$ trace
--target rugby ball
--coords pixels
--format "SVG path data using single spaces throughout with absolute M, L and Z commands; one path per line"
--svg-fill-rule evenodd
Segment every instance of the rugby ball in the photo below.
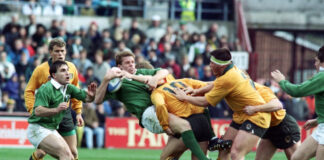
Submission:
M 122 80 L 119 78 L 114 78 L 110 80 L 108 84 L 107 91 L 111 93 L 113 93 L 119 90 L 122 84 Z

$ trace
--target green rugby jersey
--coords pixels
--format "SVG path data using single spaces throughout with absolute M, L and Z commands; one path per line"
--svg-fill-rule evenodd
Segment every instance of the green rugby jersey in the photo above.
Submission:
M 123 102 L 126 107 L 127 111 L 135 115 L 140 121 L 141 123 L 142 114 L 147 107 L 152 105 L 152 103 L 150 97 L 151 92 L 146 85 L 146 84 L 133 80 L 125 79 L 123 79 L 121 88 L 117 91 L 118 92 L 112 93 L 106 92 L 106 94 L 104 100 L 110 99 L 111 98 L 116 99 L 122 102 Z M 137 69 L 135 75 L 152 75 L 152 76 L 156 74 L 156 72 L 160 70 L 160 68 L 156 69 Z
M 64 115 L 66 111 L 62 111 L 59 113 L 51 116 L 45 117 L 40 117 L 35 115 L 35 109 L 39 106 L 41 106 L 49 108 L 54 108 L 58 107 L 59 104 L 63 102 L 68 102 L 71 98 L 75 98 L 79 100 L 85 101 L 87 94 L 87 92 L 78 88 L 73 85 L 67 83 L 65 95 L 63 95 L 63 90 L 62 85 L 61 85 L 54 80 L 52 78 L 52 80 L 42 85 L 38 90 L 35 97 L 35 102 L 33 110 L 31 117 L 29 117 L 28 122 L 31 123 L 35 123 L 40 125 L 46 128 L 53 129 L 58 129 L 59 124 L 63 118 Z
M 300 84 L 293 84 L 286 80 L 283 80 L 279 82 L 279 84 L 283 91 L 294 97 L 300 97 L 312 95 L 315 95 L 315 111 L 318 116 L 317 120 L 319 124 L 320 123 L 324 123 L 324 84 L 324 72 L 322 71 L 313 76 L 312 78 Z

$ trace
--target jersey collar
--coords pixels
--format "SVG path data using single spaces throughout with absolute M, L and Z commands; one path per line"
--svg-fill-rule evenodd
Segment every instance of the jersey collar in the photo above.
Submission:
M 225 70 L 224 70 L 222 75 L 223 75 L 228 71 L 234 67 L 233 61 L 232 63 L 225 68 Z
M 58 90 L 58 88 L 63 95 L 63 97 L 65 97 L 67 88 L 67 85 L 62 85 L 54 79 L 52 77 L 51 81 L 50 81 L 53 86 Z

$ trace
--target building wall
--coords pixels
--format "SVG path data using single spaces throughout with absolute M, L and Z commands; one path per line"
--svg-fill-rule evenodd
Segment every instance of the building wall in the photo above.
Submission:
M 252 31 L 252 43 L 254 50 L 254 54 L 257 54 L 257 62 L 253 67 L 258 68 L 253 70 L 256 72 L 256 77 L 257 79 L 261 78 L 270 79 L 270 72 L 274 70 L 278 69 L 284 73 L 287 77 L 289 79 L 290 72 L 292 72 L 292 60 L 293 60 L 291 53 L 292 51 L 292 47 L 293 43 L 291 42 L 275 36 L 271 34 L 273 33 L 262 31 Z M 314 63 L 314 56 L 316 55 L 316 51 L 305 48 L 304 55 L 304 60 L 302 60 L 302 46 L 298 45 L 296 47 L 296 53 L 297 59 L 296 57 L 297 65 L 296 70 L 293 71 L 294 73 L 301 69 L 314 69 L 313 61 Z M 302 65 L 303 62 L 303 67 Z

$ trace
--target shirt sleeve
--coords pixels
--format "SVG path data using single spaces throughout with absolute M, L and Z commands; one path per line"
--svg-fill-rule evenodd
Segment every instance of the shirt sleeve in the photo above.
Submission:
M 49 107 L 50 100 L 48 94 L 48 93 L 44 88 L 40 88 L 36 94 L 35 105 L 34 109 L 35 108 L 39 107 L 37 106 Z
M 279 82 L 281 89 L 290 95 L 294 97 L 300 97 L 312 95 L 319 93 L 324 91 L 324 86 L 323 88 L 324 80 L 324 73 L 319 73 L 310 79 L 300 84 L 293 84 L 286 80 L 283 80 Z
M 71 99 L 72 104 L 71 106 L 72 108 L 77 114 L 82 113 L 82 101 L 76 100 L 78 99 L 72 98 L 74 99 Z M 73 68 L 70 69 L 73 69 L 73 73 L 74 75 L 72 83 L 74 85 L 78 88 L 80 88 L 79 85 L 78 72 L 74 64 L 72 64 Z
M 85 102 L 87 96 L 87 92 L 74 86 L 75 85 L 68 85 L 68 91 L 71 95 L 71 98 L 76 98 L 74 99 L 80 100 L 84 102 Z
M 276 95 L 273 92 L 269 87 L 264 86 L 257 83 L 255 83 L 256 90 L 257 90 L 267 104 L 269 102 L 273 99 L 277 99 Z
M 218 102 L 222 100 L 231 90 L 231 85 L 226 83 L 226 80 L 225 82 L 220 80 L 221 78 L 214 80 L 214 85 L 212 89 L 212 90 L 205 94 L 205 97 L 209 104 L 213 105 L 211 106 L 216 106 Z
M 168 112 L 165 101 L 164 96 L 163 94 L 156 91 L 155 91 L 151 94 L 151 98 L 152 102 L 156 108 L 156 114 L 161 126 L 162 126 L 163 130 L 165 130 L 169 128 L 168 117 Z
M 38 89 L 41 85 L 41 83 L 39 77 L 41 77 L 41 73 L 39 68 L 36 68 L 32 74 L 32 75 L 25 89 L 24 96 L 25 101 L 25 105 L 27 109 L 27 110 L 30 114 L 34 111 L 33 110 L 35 99 L 35 93 L 36 89 Z

